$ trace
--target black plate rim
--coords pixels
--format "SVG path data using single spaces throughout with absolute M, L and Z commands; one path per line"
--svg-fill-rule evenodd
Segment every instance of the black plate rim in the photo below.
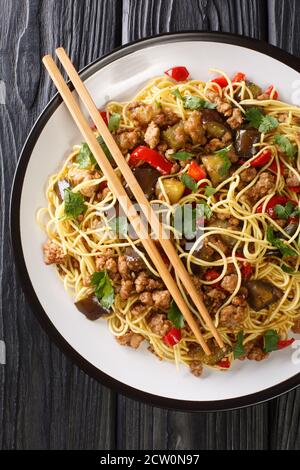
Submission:
M 256 393 L 230 399 L 200 402 L 174 399 L 148 393 L 127 385 L 111 377 L 94 366 L 81 356 L 64 338 L 58 331 L 50 320 L 40 303 L 32 285 L 26 266 L 21 243 L 20 224 L 20 206 L 23 183 L 32 151 L 47 121 L 62 101 L 57 93 L 46 106 L 37 119 L 27 138 L 20 155 L 14 177 L 10 203 L 10 233 L 15 262 L 25 295 L 36 317 L 48 335 L 69 358 L 85 372 L 104 385 L 122 394 L 154 406 L 183 411 L 201 411 L 206 412 L 230 410 L 255 405 L 279 396 L 295 388 L 300 385 L 300 373 L 274 386 Z M 196 41 L 211 41 L 240 46 L 262 53 L 280 61 L 300 73 L 300 60 L 292 55 L 263 41 L 229 33 L 185 31 L 177 33 L 166 33 L 135 41 L 120 47 L 85 67 L 80 72 L 81 78 L 86 79 L 108 64 L 135 51 L 154 45 L 187 40 Z M 74 88 L 69 84 L 70 89 Z

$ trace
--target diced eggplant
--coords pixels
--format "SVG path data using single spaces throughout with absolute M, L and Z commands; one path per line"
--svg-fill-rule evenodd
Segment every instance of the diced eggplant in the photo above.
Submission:
M 182 197 L 186 189 L 184 184 L 176 178 L 167 178 L 169 179 L 164 179 L 162 183 L 169 199 L 171 204 L 176 204 Z
M 105 315 L 107 315 L 111 313 L 110 309 L 107 309 L 102 306 L 97 298 L 94 294 L 90 295 L 90 296 L 75 303 L 75 305 L 79 311 L 85 315 L 89 320 L 94 321 Z
M 248 302 L 251 308 L 257 312 L 263 309 L 268 307 L 279 300 L 283 296 L 283 292 L 278 288 L 268 281 L 263 279 L 257 280 L 252 280 L 245 282 L 245 286 L 248 290 Z
M 224 168 L 224 158 L 219 154 L 215 154 L 213 155 L 203 156 L 202 158 L 202 162 L 204 165 L 214 186 L 218 186 L 219 184 L 227 179 L 229 175 L 229 169 Z
M 284 229 L 285 233 L 286 232 L 289 237 L 292 237 L 296 232 L 298 228 L 298 224 L 296 223 L 291 223 L 287 225 Z
M 215 227 L 223 229 L 227 229 L 229 224 L 227 220 L 215 219 L 212 220 L 208 222 L 208 224 L 209 227 L 213 228 Z M 232 248 L 234 247 L 236 243 L 236 239 L 228 235 L 222 233 L 219 235 L 222 240 L 228 247 Z
M 246 158 L 250 158 L 257 153 L 257 148 L 253 145 L 260 142 L 260 138 L 261 134 L 257 130 L 253 129 L 242 129 L 237 131 L 236 135 L 235 144 L 235 150 L 239 157 Z
M 63 179 L 57 181 L 54 186 L 54 190 L 60 201 L 61 202 L 63 202 L 64 198 L 64 191 L 69 188 L 70 188 L 70 183 L 67 179 Z
M 159 171 L 154 168 L 148 167 L 137 167 L 132 170 L 138 182 L 147 198 L 154 196 L 155 191 L 155 187 L 158 179 L 161 175 Z M 132 191 L 127 185 L 125 188 L 130 198 L 133 199 L 134 197 Z
M 220 113 L 217 111 L 213 109 L 203 109 L 201 112 L 201 121 L 203 125 L 207 124 L 209 122 L 215 122 L 222 123 L 224 122 Z
M 201 359 L 201 360 L 204 364 L 211 365 L 211 366 L 215 365 L 231 352 L 231 349 L 229 345 L 225 345 L 223 349 L 220 348 L 213 343 L 212 342 L 209 346 L 211 350 L 212 354 L 208 356 L 203 352 Z
M 209 138 L 216 138 L 221 139 L 225 134 L 226 133 L 230 132 L 229 128 L 227 126 L 220 122 L 214 121 L 208 121 L 204 126 L 204 127 Z
M 168 147 L 177 150 L 184 148 L 186 140 L 186 135 L 184 131 L 184 125 L 182 121 L 170 127 L 164 131 L 163 132 L 163 137 L 164 141 L 168 144 Z
M 248 87 L 252 94 L 254 99 L 255 99 L 260 95 L 262 94 L 262 90 L 259 86 L 254 83 L 250 81 L 246 81 L 246 86 Z M 244 94 L 243 99 L 249 99 L 250 97 L 249 93 L 245 90 Z M 236 96 L 239 101 L 241 100 L 241 92 L 240 90 Z
M 127 247 L 124 254 L 128 267 L 131 271 L 138 272 L 146 268 L 145 264 L 143 260 L 137 252 L 131 247 Z

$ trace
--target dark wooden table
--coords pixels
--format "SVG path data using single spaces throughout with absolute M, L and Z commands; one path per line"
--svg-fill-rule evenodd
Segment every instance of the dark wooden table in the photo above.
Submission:
M 195 30 L 215 30 L 233 32 L 265 40 L 299 56 L 300 1 L 296 0 L 20 0 L 0 0 L 0 158 L 1 209 L 0 226 L 0 273 L 1 279 L 0 302 L 0 339 L 6 342 L 7 365 L 0 365 L 0 448 L 7 449 L 238 449 L 300 449 L 300 390 L 294 391 L 273 401 L 250 408 L 228 412 L 189 414 L 157 409 L 121 396 L 97 383 L 71 363 L 49 339 L 36 320 L 25 299 L 15 271 L 9 237 L 9 198 L 15 166 L 22 146 L 33 123 L 55 91 L 40 63 L 40 57 L 61 44 L 65 47 L 78 67 L 82 67 L 118 46 L 137 39 L 168 31 Z M 26 72 L 29 65 L 33 71 L 29 82 Z

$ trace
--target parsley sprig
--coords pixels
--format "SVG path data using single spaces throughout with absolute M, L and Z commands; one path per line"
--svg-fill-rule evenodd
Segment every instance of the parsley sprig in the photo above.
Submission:
M 246 119 L 250 124 L 253 127 L 259 130 L 259 132 L 264 133 L 270 132 L 272 130 L 278 127 L 279 123 L 277 119 L 273 116 L 269 115 L 264 115 L 259 108 L 255 107 L 251 107 L 253 108 L 248 109 L 245 114 Z
M 109 309 L 113 305 L 114 301 L 114 289 L 111 281 L 106 270 L 103 270 L 98 272 L 94 272 L 91 279 L 91 284 L 95 286 L 95 294 L 98 299 L 100 303 L 104 308 Z

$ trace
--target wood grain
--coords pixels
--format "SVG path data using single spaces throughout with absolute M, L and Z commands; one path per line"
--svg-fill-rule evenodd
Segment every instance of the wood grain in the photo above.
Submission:
M 88 377 L 69 361 L 48 338 L 33 315 L 22 293 L 12 262 L 12 254 L 8 234 L 8 213 L 9 197 L 15 165 L 22 146 L 34 121 L 55 91 L 52 84 L 42 68 L 33 67 L 33 87 L 29 86 L 28 77 L 22 78 L 22 68 L 17 59 L 28 44 L 19 42 L 28 24 L 28 18 L 33 16 L 31 0 L 1 0 L 0 32 L 0 205 L 0 340 L 5 339 L 7 351 L 7 366 L 0 365 L 0 449 L 28 448 L 144 449 L 300 449 L 300 391 L 294 391 L 274 401 L 247 409 L 221 413 L 179 413 L 156 408 L 116 395 Z M 298 40 L 300 2 L 294 0 L 39 0 L 38 16 L 32 24 L 34 38 L 32 64 L 43 54 L 51 52 L 60 45 L 64 46 L 77 67 L 81 67 L 123 43 L 158 33 L 191 29 L 229 31 L 268 40 L 291 52 L 300 55 Z
M 16 57 L 25 50 L 19 49 L 20 39 L 32 14 L 27 8 L 32 8 L 31 2 L 2 0 L 0 22 L 0 78 L 6 89 L 6 104 L 0 106 L 0 142 L 1 207 L 0 224 L 0 270 L 1 282 L 0 339 L 5 339 L 7 350 L 7 365 L 0 367 L 0 448 L 20 449 L 37 448 L 115 448 L 115 394 L 88 377 L 69 361 L 48 338 L 33 315 L 24 298 L 12 262 L 12 256 L 8 232 L 8 220 L 9 198 L 13 175 L 20 150 L 33 123 L 55 91 L 43 69 L 38 70 L 38 92 L 27 101 L 23 99 L 28 91 L 28 82 L 19 78 L 22 68 Z M 116 0 L 89 0 L 83 1 L 45 0 L 40 3 L 40 20 L 34 25 L 40 29 L 34 36 L 37 43 L 31 45 L 33 63 L 47 52 L 51 52 L 61 43 L 68 49 L 77 65 L 81 67 L 120 44 L 119 23 L 121 18 L 120 3 Z

